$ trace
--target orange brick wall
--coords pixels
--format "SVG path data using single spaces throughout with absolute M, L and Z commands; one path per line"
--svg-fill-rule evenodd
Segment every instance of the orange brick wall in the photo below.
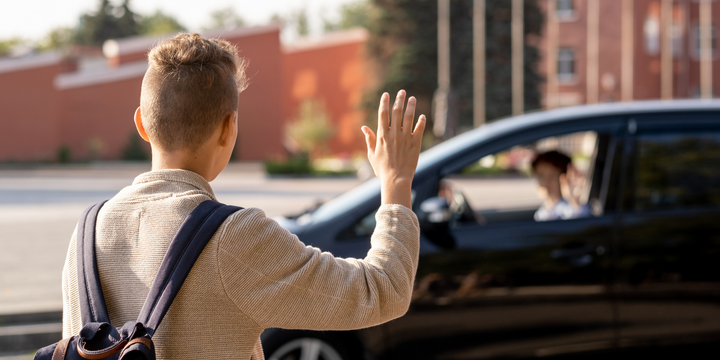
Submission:
M 327 112 L 335 128 L 335 135 L 328 145 L 330 152 L 335 154 L 365 152 L 364 138 L 360 129 L 364 122 L 364 114 L 360 108 L 364 88 L 367 78 L 364 56 L 364 40 L 346 44 L 289 51 L 284 55 L 284 94 L 285 104 L 284 119 L 286 123 L 296 117 L 300 103 L 305 99 L 316 99 L 324 101 Z
M 99 160 L 120 159 L 122 150 L 135 130 L 133 115 L 139 104 L 142 74 L 132 78 L 59 89 L 53 83 L 59 74 L 75 71 L 68 64 L 69 60 L 53 65 L 0 73 L 0 161 L 56 161 L 60 146 L 69 146 L 74 160 L 94 159 Z M 246 91 L 240 94 L 239 105 L 239 134 L 235 154 L 236 160 L 261 160 L 282 155 L 284 151 L 281 142 L 283 117 L 282 84 L 282 56 L 278 29 L 226 39 L 238 46 L 240 54 L 251 62 L 247 72 L 251 83 Z M 136 57 L 145 58 L 146 50 L 134 55 L 129 53 L 125 58 Z
M 122 149 L 126 144 L 131 133 L 136 132 L 133 117 L 134 113 L 139 104 L 142 76 L 130 79 L 60 90 L 61 115 L 59 120 L 60 126 L 59 132 L 62 145 L 71 146 L 73 158 L 78 159 L 84 159 L 96 157 L 96 159 L 115 159 L 120 158 Z
M 232 42 L 236 44 L 240 55 L 250 61 L 247 73 L 249 80 L 249 86 L 240 96 L 238 114 L 239 136 L 235 151 L 236 158 L 244 160 L 261 160 L 279 156 L 284 153 L 282 142 L 283 103 L 281 95 L 283 86 L 282 79 L 282 56 L 279 35 L 279 31 L 245 37 Z
M 57 93 L 53 84 L 55 76 L 68 68 L 68 63 L 57 63 L 50 65 L 0 73 L 0 160 L 9 161 L 46 161 L 55 159 L 59 142 L 57 131 L 58 125 L 58 108 Z
M 261 160 L 283 156 L 286 152 L 282 145 L 285 124 L 296 116 L 300 102 L 307 98 L 323 100 L 336 132 L 328 145 L 331 154 L 352 154 L 365 151 L 363 136 L 359 129 L 365 119 L 360 107 L 367 76 L 364 57 L 364 39 L 359 38 L 283 51 L 278 28 L 268 30 L 262 29 L 227 39 L 237 46 L 242 56 L 250 61 L 248 69 L 249 87 L 240 95 L 238 116 L 239 134 L 235 154 L 236 160 Z M 75 72 L 69 65 L 73 60 L 66 60 L 54 65 L 0 73 L 0 161 L 51 161 L 56 159 L 61 146 L 69 146 L 74 160 L 112 160 L 121 158 L 122 151 L 134 131 L 133 114 L 139 103 L 142 74 L 120 80 L 70 85 L 59 89 L 53 84 L 59 74 Z M 122 59 L 143 60 L 147 50 L 120 55 Z M 129 62 L 121 61 L 118 66 L 125 66 Z

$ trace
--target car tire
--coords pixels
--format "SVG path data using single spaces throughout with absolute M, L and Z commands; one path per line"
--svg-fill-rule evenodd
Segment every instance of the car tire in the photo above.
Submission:
M 322 332 L 297 330 L 267 329 L 261 337 L 265 357 L 269 360 L 363 360 L 363 351 L 357 340 L 347 333 L 339 332 Z

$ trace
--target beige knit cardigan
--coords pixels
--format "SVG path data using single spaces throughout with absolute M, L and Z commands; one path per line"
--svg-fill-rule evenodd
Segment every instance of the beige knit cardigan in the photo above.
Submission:
M 198 259 L 154 337 L 158 359 L 249 359 L 264 360 L 259 336 L 266 327 L 319 330 L 346 330 L 373 326 L 404 315 L 409 305 L 418 260 L 419 228 L 416 216 L 410 209 L 400 205 L 383 205 L 376 214 L 377 225 L 371 240 L 372 248 L 364 259 L 341 258 L 304 244 L 257 208 L 248 208 L 231 215 L 220 227 Z M 160 170 L 143 174 L 104 205 L 97 218 L 96 251 L 100 278 L 111 322 L 116 327 L 136 319 L 170 242 L 187 215 L 204 200 L 216 199 L 208 182 L 198 174 L 183 170 Z M 76 267 L 76 234 L 72 235 L 63 272 L 63 338 L 80 333 L 81 325 Z

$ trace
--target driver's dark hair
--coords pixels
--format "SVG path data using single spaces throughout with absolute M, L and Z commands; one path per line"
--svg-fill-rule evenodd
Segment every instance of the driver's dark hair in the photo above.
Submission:
M 535 171 L 539 163 L 546 163 L 551 165 L 560 170 L 561 174 L 566 174 L 568 166 L 571 162 L 571 158 L 568 156 L 556 150 L 552 150 L 547 152 L 541 153 L 535 156 L 531 164 L 534 172 Z

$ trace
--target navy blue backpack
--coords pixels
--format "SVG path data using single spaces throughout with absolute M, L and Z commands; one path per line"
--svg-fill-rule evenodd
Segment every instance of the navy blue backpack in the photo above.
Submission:
M 79 334 L 38 350 L 33 359 L 40 360 L 76 360 L 91 359 L 132 360 L 156 360 L 152 338 L 154 334 L 197 259 L 218 228 L 228 216 L 242 208 L 231 206 L 208 200 L 200 204 L 186 219 L 175 236 L 169 247 L 151 287 L 137 321 L 129 321 L 119 328 L 111 326 L 99 279 L 95 253 L 95 227 L 97 215 L 104 202 L 89 207 L 83 214 L 78 224 L 77 235 L 77 269 L 81 311 L 83 327 Z

